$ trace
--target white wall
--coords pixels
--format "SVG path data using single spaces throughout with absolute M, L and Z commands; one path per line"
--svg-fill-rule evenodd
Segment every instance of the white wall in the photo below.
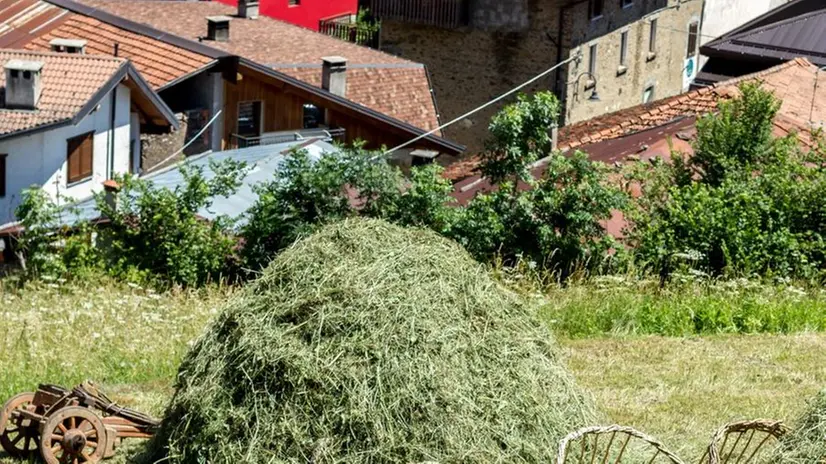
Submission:
M 7 154 L 7 183 L 6 196 L 0 199 L 0 224 L 14 221 L 13 211 L 19 204 L 22 191 L 34 184 L 39 185 L 55 199 L 59 196 L 77 199 L 85 198 L 102 189 L 102 184 L 108 177 L 107 169 L 109 154 L 112 96 L 112 91 L 101 100 L 98 107 L 76 125 L 59 127 L 55 129 L 0 141 L 0 153 Z M 130 119 L 130 89 L 120 84 L 116 90 L 116 110 L 114 126 L 114 164 L 111 170 L 116 173 L 124 173 L 129 171 Z M 93 173 L 90 179 L 71 185 L 67 185 L 67 139 L 86 133 L 95 131 L 93 146 Z

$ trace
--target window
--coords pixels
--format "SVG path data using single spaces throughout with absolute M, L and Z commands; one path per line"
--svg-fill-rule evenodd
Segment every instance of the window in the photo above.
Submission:
M 643 94 L 643 103 L 649 103 L 653 101 L 654 101 L 655 93 L 655 86 L 653 85 L 649 85 L 651 86 L 646 87 Z
M 591 0 L 590 5 L 590 9 L 589 16 L 592 20 L 600 18 L 603 16 L 604 4 L 604 0 Z
M 262 118 L 262 101 L 249 101 L 239 103 L 239 108 L 237 124 L 238 134 L 245 137 L 259 137 L 262 132 L 261 120 Z
M 291 6 L 296 6 L 300 5 L 300 0 L 288 0 L 288 5 Z
M 620 39 L 621 43 L 620 44 L 620 60 L 619 65 L 623 67 L 627 66 L 628 39 L 628 30 L 621 33 Z
M 0 198 L 6 197 L 6 189 L 7 175 L 6 164 L 7 154 L 0 154 Z
M 93 166 L 93 139 L 94 133 L 90 132 L 67 140 L 67 156 L 68 174 L 67 179 L 69 184 L 79 182 L 87 179 L 92 176 Z
M 650 20 L 649 44 L 649 53 L 652 54 L 656 53 L 657 26 L 657 18 Z
M 633 4 L 633 0 L 620 0 L 620 5 L 622 8 L 626 8 L 632 6 Z
M 697 46 L 699 31 L 699 22 L 692 22 L 689 26 L 688 36 L 687 57 L 688 59 L 696 55 L 697 51 Z
M 303 127 L 306 129 L 313 129 L 323 127 L 325 121 L 324 114 L 324 110 L 313 104 L 309 103 L 305 103 L 303 106 Z
M 596 43 L 590 46 L 588 73 L 590 73 L 589 79 L 594 79 L 595 77 L 597 65 L 597 59 L 598 47 Z

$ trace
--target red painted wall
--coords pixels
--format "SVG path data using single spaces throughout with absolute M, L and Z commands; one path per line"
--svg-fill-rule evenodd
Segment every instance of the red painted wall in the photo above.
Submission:
M 260 14 L 285 21 L 317 31 L 319 27 L 319 20 L 350 14 L 355 14 L 358 10 L 358 0 L 301 0 L 299 5 L 289 5 L 290 0 L 260 0 Z M 217 0 L 222 3 L 237 6 L 237 0 Z

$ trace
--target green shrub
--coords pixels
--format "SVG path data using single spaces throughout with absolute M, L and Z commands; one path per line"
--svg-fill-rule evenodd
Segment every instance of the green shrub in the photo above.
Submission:
M 741 86 L 741 97 L 720 104 L 720 113 L 703 117 L 697 124 L 698 135 L 694 147 L 695 155 L 687 159 L 677 153 L 673 153 L 674 164 L 657 163 L 653 166 L 635 166 L 629 177 L 642 185 L 643 192 L 631 214 L 630 241 L 641 267 L 659 272 L 665 278 L 678 269 L 696 269 L 715 275 L 776 275 L 805 278 L 818 277 L 825 264 L 826 244 L 823 237 L 826 224 L 826 172 L 821 155 L 814 151 L 807 153 L 800 148 L 794 135 L 783 138 L 772 138 L 772 122 L 779 106 L 777 98 L 753 83 Z
M 72 216 L 76 214 L 72 208 L 61 207 L 44 191 L 38 186 L 34 185 L 23 191 L 20 205 L 14 210 L 23 231 L 16 239 L 15 249 L 24 272 L 30 277 L 64 277 L 70 274 L 81 275 L 90 272 L 95 273 L 100 267 L 100 256 L 92 241 L 92 230 L 88 224 L 80 223 L 71 228 L 66 226 L 71 220 Z
M 586 154 L 578 152 L 570 156 L 552 155 L 548 161 L 546 173 L 528 190 L 516 190 L 507 185 L 490 194 L 481 195 L 473 199 L 458 215 L 450 236 L 462 244 L 479 260 L 490 262 L 497 258 L 503 259 L 506 264 L 513 264 L 519 259 L 530 261 L 564 279 L 577 269 L 594 270 L 605 270 L 608 264 L 618 259 L 615 254 L 623 251 L 606 231 L 603 223 L 611 218 L 613 210 L 623 208 L 627 198 L 620 189 L 612 185 L 608 177 L 609 169 L 604 164 L 589 161 Z
M 100 230 L 99 242 L 103 245 L 108 271 L 123 279 L 158 280 L 185 285 L 197 285 L 228 274 L 232 268 L 233 250 L 236 243 L 230 234 L 230 219 L 221 216 L 209 222 L 199 217 L 198 212 L 211 206 L 213 197 L 232 195 L 240 184 L 245 166 L 229 161 L 225 163 L 209 165 L 215 175 L 209 179 L 205 177 L 203 168 L 184 165 L 180 168 L 185 183 L 172 189 L 155 187 L 152 182 L 127 175 L 115 178 L 121 187 L 114 202 L 107 201 L 105 192 L 97 194 L 95 200 L 100 213 L 109 220 Z
M 356 147 L 323 154 L 318 160 L 312 160 L 306 151 L 296 151 L 286 158 L 273 180 L 256 186 L 259 197 L 248 213 L 248 221 L 241 231 L 245 241 L 243 252 L 246 267 L 255 270 L 261 269 L 281 250 L 290 245 L 300 237 L 308 235 L 320 226 L 346 218 L 356 216 L 380 218 L 405 225 L 429 227 L 441 232 L 451 230 L 453 212 L 448 206 L 452 189 L 450 183 L 441 177 L 441 168 L 435 165 L 412 168 L 410 179 L 406 179 L 399 170 L 391 166 L 375 153 Z

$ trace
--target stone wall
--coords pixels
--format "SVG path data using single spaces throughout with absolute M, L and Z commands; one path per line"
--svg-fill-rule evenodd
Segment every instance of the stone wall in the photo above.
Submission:
M 657 99 L 682 92 L 682 72 L 686 50 L 688 17 L 701 18 L 702 0 L 686 0 L 676 9 L 677 0 L 634 0 L 633 5 L 622 10 L 619 0 L 605 0 L 605 13 L 602 19 L 590 21 L 588 1 L 571 2 L 567 0 L 475 0 L 471 10 L 471 28 L 445 29 L 384 20 L 382 34 L 385 50 L 411 60 L 424 63 L 430 71 L 442 122 L 446 122 L 494 98 L 549 68 L 561 60 L 584 50 L 583 59 L 568 70 L 565 66 L 557 77 L 554 72 L 525 91 L 553 90 L 567 102 L 565 122 L 570 123 L 641 103 L 645 87 L 654 83 Z M 467 145 L 470 153 L 483 149 L 489 120 L 505 103 L 477 113 L 447 129 L 446 137 Z M 578 85 L 564 85 L 588 68 L 588 43 L 598 41 L 597 88 L 601 101 L 596 103 L 587 100 L 586 77 L 581 77 Z M 658 55 L 650 61 L 641 51 L 647 51 L 647 31 L 649 15 L 667 4 L 673 7 L 656 13 L 660 26 Z M 629 29 L 628 70 L 617 77 L 620 32 Z M 676 34 L 673 27 L 686 32 Z
M 183 154 L 162 164 L 158 164 L 179 150 L 184 146 L 188 123 L 187 118 L 181 113 L 175 115 L 179 121 L 180 125 L 178 130 L 165 134 L 141 134 L 141 168 L 142 172 L 155 171 L 184 158 Z

